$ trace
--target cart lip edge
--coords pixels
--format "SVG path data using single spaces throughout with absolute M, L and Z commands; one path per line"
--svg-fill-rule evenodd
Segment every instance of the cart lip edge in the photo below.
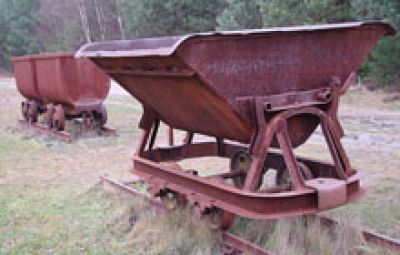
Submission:
M 63 58 L 74 58 L 75 53 L 72 51 L 64 51 L 62 52 L 49 52 L 36 54 L 32 54 L 20 56 L 13 57 L 12 60 L 13 62 L 24 61 L 29 61 L 43 59 Z
M 146 38 L 138 38 L 131 40 L 116 40 L 88 43 L 82 46 L 75 54 L 75 58 L 95 58 L 136 57 L 168 57 L 175 53 L 182 44 L 190 39 L 194 38 L 216 36 L 240 36 L 294 32 L 310 32 L 347 29 L 356 28 L 364 26 L 381 26 L 385 31 L 384 35 L 395 35 L 397 31 L 395 27 L 390 22 L 379 20 L 370 20 L 366 21 L 359 21 L 339 23 L 308 25 L 281 27 L 277 27 L 257 29 L 251 29 L 228 31 L 219 31 L 196 33 L 189 34 L 178 36 L 166 36 Z M 171 45 L 162 47 L 154 47 L 145 49 L 139 48 L 129 47 L 128 43 L 149 40 L 156 40 L 162 38 L 166 39 L 169 38 L 174 41 Z M 111 43 L 114 48 L 112 49 L 106 49 Z

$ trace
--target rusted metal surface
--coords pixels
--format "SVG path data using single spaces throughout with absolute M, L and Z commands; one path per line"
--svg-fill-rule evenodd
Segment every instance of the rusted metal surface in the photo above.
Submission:
M 133 173 L 140 176 L 156 189 L 170 189 L 186 195 L 192 204 L 198 204 L 205 207 L 217 207 L 240 216 L 256 219 L 269 219 L 292 216 L 302 214 L 309 214 L 319 212 L 319 202 L 317 198 L 318 191 L 309 188 L 295 192 L 291 191 L 287 192 L 268 194 L 269 193 L 244 191 L 231 186 L 225 183 L 216 181 L 215 179 L 200 177 L 184 171 L 177 171 L 142 158 L 138 156 L 134 156 L 134 164 Z M 167 156 L 170 152 L 172 156 L 175 153 L 181 157 L 185 154 L 207 156 L 216 156 L 217 150 L 216 144 L 205 144 L 202 146 L 198 144 L 169 150 L 156 150 L 157 158 L 170 159 L 175 158 Z M 357 174 L 347 180 L 347 192 L 346 203 L 356 199 L 363 194 L 363 190 L 359 187 L 359 180 Z M 325 163 L 318 163 L 314 162 L 313 170 L 320 169 L 328 175 L 329 169 L 335 169 L 332 165 Z M 271 154 L 269 164 L 274 167 L 282 162 L 282 156 L 279 154 Z M 303 158 L 299 158 L 300 161 L 309 162 Z
M 218 209 L 226 215 L 236 215 L 256 219 L 269 219 L 314 213 L 348 203 L 362 196 L 364 192 L 360 185 L 360 172 L 351 165 L 340 140 L 344 132 L 337 117 L 340 96 L 347 90 L 349 77 L 358 68 L 381 37 L 396 33 L 389 24 L 381 22 L 357 22 L 340 24 L 199 34 L 185 36 L 90 44 L 85 46 L 77 53 L 77 57 L 88 57 L 142 103 L 144 110 L 139 126 L 143 132 L 133 159 L 134 165 L 132 172 L 147 182 L 152 195 L 162 197 L 168 194 L 184 198 L 203 215 Z M 201 176 L 196 169 L 183 169 L 175 166 L 170 162 L 205 156 L 227 157 L 231 159 L 230 169 L 219 175 Z M 306 142 L 319 124 L 333 163 L 295 156 L 294 148 Z M 170 147 L 158 149 L 156 139 L 161 121 L 172 128 L 180 129 L 188 132 L 183 145 L 172 146 L 173 139 L 170 132 Z M 264 177 L 268 171 L 276 171 L 275 185 L 263 189 Z M 193 142 L 193 136 L 197 133 L 213 137 L 215 142 Z
M 21 106 L 22 114 L 25 120 L 31 123 L 37 123 L 39 115 L 45 115 L 48 128 L 54 131 L 64 131 L 66 120 L 77 118 L 82 118 L 83 122 L 88 129 L 94 128 L 102 128 L 107 120 L 107 113 L 103 102 L 108 94 L 110 86 L 110 78 L 90 61 L 86 59 L 75 59 L 73 53 L 58 53 L 56 54 L 46 54 L 18 57 L 13 59 L 17 87 L 20 92 L 26 99 Z
M 326 86 L 331 76 L 337 76 L 343 82 L 362 62 L 380 37 L 387 33 L 393 33 L 393 29 L 385 23 L 375 22 L 364 23 L 358 22 L 334 25 L 298 27 L 198 34 L 179 37 L 140 39 L 129 41 L 98 43 L 91 44 L 82 48 L 76 55 L 89 57 L 126 89 L 142 102 L 152 107 L 158 114 L 162 121 L 176 128 L 219 137 L 223 137 L 248 143 L 256 125 L 248 121 L 246 110 L 237 109 L 236 101 L 243 97 L 254 97 L 267 96 L 290 92 L 314 89 Z M 301 120 L 296 123 L 297 130 L 303 129 L 310 134 L 318 124 L 315 120 L 311 126 Z M 303 137 L 303 141 L 293 141 L 298 145 L 305 141 Z
M 56 53 L 52 54 L 31 55 L 13 58 L 15 75 L 17 86 L 22 95 L 29 99 L 33 99 L 45 103 L 58 103 L 63 105 L 73 112 L 73 108 L 88 107 L 91 105 L 97 105 L 103 101 L 108 94 L 110 86 L 110 80 L 107 75 L 100 70 L 87 59 L 75 59 L 73 53 Z

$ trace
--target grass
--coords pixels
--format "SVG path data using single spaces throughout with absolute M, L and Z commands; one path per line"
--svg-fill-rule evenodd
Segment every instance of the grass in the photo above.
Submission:
M 283 219 L 272 221 L 254 221 L 243 219 L 237 220 L 233 230 L 238 234 L 245 236 L 250 240 L 264 247 L 277 254 L 286 255 L 290 255 L 294 254 L 299 255 L 317 254 L 332 255 L 340 254 L 347 255 L 395 255 L 395 253 L 366 243 L 358 229 L 349 226 L 349 222 L 342 220 L 337 227 L 328 229 L 322 225 L 319 221 L 314 218 L 308 217 L 294 217 L 296 218 Z
M 0 254 L 221 254 L 220 239 L 203 222 L 192 218 L 190 211 L 184 210 L 163 216 L 156 215 L 150 210 L 144 210 L 141 202 L 104 189 L 99 183 L 99 174 L 106 174 L 124 180 L 130 179 L 131 157 L 138 135 L 137 126 L 141 111 L 140 105 L 132 97 L 121 94 L 112 94 L 105 103 L 109 112 L 109 126 L 118 130 L 118 137 L 79 139 L 72 144 L 61 143 L 28 133 L 18 128 L 17 122 L 20 117 L 19 105 L 22 98 L 11 84 L 0 88 Z M 400 238 L 400 159 L 396 150 L 400 145 L 399 114 L 400 104 L 396 102 L 388 104 L 381 102 L 386 94 L 361 91 L 353 91 L 343 99 L 344 107 L 340 109 L 347 134 L 343 141 L 353 165 L 365 170 L 368 175 L 363 183 L 369 190 L 368 195 L 360 201 L 329 212 L 331 216 L 349 221 L 353 224 L 372 228 L 382 233 Z M 317 224 L 297 218 L 271 222 L 263 222 L 240 219 L 236 221 L 234 231 L 275 251 L 284 251 L 288 254 L 328 254 L 328 250 L 336 253 L 330 254 L 381 254 L 375 248 L 366 246 L 352 230 L 340 230 L 336 233 L 327 233 Z M 209 173 L 227 166 L 226 160 L 205 159 L 186 161 L 182 164 L 186 168 L 202 170 L 201 174 Z M 300 149 L 300 153 L 321 157 L 321 139 L 316 135 L 307 145 Z M 0 79 L 0 84 L 12 83 L 12 79 Z M 160 138 L 166 139 L 164 131 Z

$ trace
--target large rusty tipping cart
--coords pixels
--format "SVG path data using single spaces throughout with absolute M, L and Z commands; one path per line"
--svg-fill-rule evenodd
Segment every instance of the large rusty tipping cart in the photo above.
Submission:
M 95 65 L 90 61 L 86 59 L 75 59 L 73 53 L 55 53 L 18 57 L 13 59 L 17 87 L 19 91 L 26 99 L 21 105 L 23 118 L 30 123 L 37 123 L 39 114 L 46 114 L 47 124 L 49 130 L 63 131 L 65 127 L 65 121 L 69 119 L 82 118 L 86 128 L 103 127 L 107 120 L 107 113 L 103 102 L 108 94 L 110 87 L 110 78 Z
M 88 57 L 142 103 L 144 111 L 140 124 L 143 134 L 133 159 L 134 163 L 133 172 L 146 181 L 152 194 L 168 201 L 172 200 L 178 203 L 185 201 L 192 205 L 197 213 L 221 215 L 221 228 L 228 228 L 234 215 L 257 219 L 268 219 L 313 213 L 345 204 L 358 198 L 363 194 L 358 170 L 352 167 L 340 141 L 343 132 L 337 117 L 339 98 L 346 90 L 346 81 L 352 72 L 356 71 L 381 37 L 396 33 L 390 25 L 382 22 L 354 22 L 338 24 L 196 34 L 192 35 L 143 39 L 88 44 L 77 53 L 77 57 Z M 230 157 L 230 169 L 220 175 L 200 176 L 197 171 L 180 169 L 167 162 L 206 156 Z M 306 142 L 319 125 L 332 158 L 332 163 L 296 156 L 293 149 Z M 187 136 L 183 145 L 160 148 L 154 147 L 160 121 L 176 129 L 187 131 Z M 270 171 L 276 171 L 275 185 L 267 187 L 263 184 L 263 176 Z M 215 142 L 194 142 L 193 137 L 195 133 L 215 137 Z

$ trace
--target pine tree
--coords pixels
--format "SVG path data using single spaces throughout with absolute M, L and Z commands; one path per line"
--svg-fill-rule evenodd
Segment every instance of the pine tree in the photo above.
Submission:
M 215 30 L 217 25 L 216 18 L 219 13 L 223 10 L 225 4 L 225 0 L 210 0 L 206 1 L 196 0 L 167 0 L 163 1 L 153 0 L 136 0 L 132 1 L 124 1 L 124 18 L 128 35 L 133 35 L 142 37 L 151 36 L 173 35 L 204 31 Z
M 2 51 L 2 59 L 6 67 L 10 68 L 10 60 L 12 57 L 32 53 L 38 51 L 39 47 L 34 31 L 37 23 L 34 14 L 38 6 L 36 0 L 1 0 L 0 6 L 1 6 L 4 13 L 3 19 L 0 22 L 4 24 L 0 26 L 1 31 Z
M 400 85 L 400 36 L 399 32 L 395 36 L 387 37 L 382 39 L 372 53 L 363 68 L 361 73 L 366 80 L 387 86 L 388 85 Z M 357 19 L 372 20 L 383 19 L 392 23 L 398 30 L 400 27 L 400 1 L 396 0 L 353 0 L 352 5 Z
M 227 0 L 228 6 L 224 10 L 217 18 L 218 25 L 217 30 L 247 29 L 257 28 L 261 28 L 262 24 L 262 19 L 259 4 L 257 0 L 250 0 L 246 1 L 236 0 Z
M 266 27 L 296 25 L 322 23 L 329 23 L 349 21 L 353 19 L 349 1 L 335 0 L 263 0 L 261 4 L 261 8 L 263 19 L 263 25 Z
M 5 53 L 4 55 L 6 45 L 5 42 L 5 37 L 7 33 L 8 29 L 7 16 L 8 10 L 8 6 L 6 1 L 4 0 L 0 0 L 0 67 L 3 66 L 5 66 L 6 62 L 5 57 Z

